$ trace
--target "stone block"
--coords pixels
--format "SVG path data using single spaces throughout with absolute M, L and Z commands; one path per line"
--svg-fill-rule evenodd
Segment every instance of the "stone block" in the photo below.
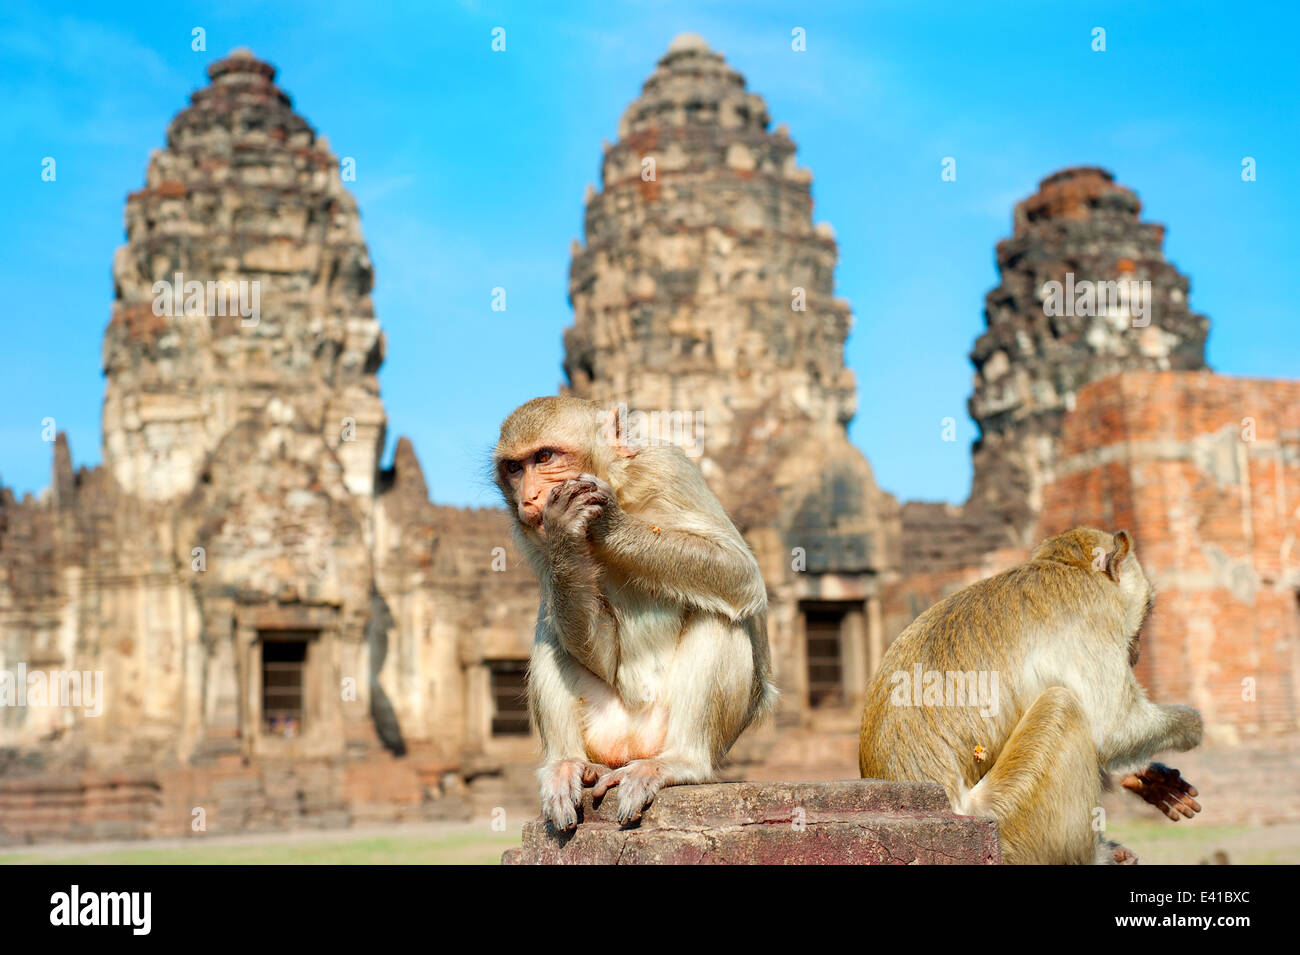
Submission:
M 558 834 L 539 817 L 524 825 L 522 846 L 505 851 L 502 864 L 996 864 L 1001 860 L 995 820 L 952 814 L 941 788 L 933 784 L 855 780 L 819 783 L 725 783 L 672 787 L 661 792 L 636 828 L 620 829 L 616 821 L 617 789 L 596 806 L 586 789 L 579 827 L 571 834 Z

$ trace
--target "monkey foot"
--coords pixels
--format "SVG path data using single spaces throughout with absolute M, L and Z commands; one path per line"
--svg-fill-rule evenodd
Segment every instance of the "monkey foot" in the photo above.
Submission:
M 581 803 L 583 786 L 591 786 L 597 782 L 604 767 L 579 759 L 565 759 L 546 764 L 539 772 L 542 813 L 557 831 L 566 832 L 575 829 L 578 823 L 577 810 Z
M 637 760 L 601 776 L 593 791 L 593 799 L 600 800 L 612 787 L 620 787 L 619 797 L 618 818 L 620 826 L 627 828 L 639 822 L 645 809 L 652 803 L 655 796 L 667 783 L 667 775 L 662 765 L 655 760 Z
M 1140 863 L 1137 854 L 1121 844 L 1107 840 L 1101 841 L 1099 861 L 1105 864 L 1124 865 L 1135 865 Z

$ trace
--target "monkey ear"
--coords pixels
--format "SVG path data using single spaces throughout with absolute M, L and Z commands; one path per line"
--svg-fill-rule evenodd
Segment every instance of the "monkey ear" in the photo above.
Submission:
M 605 441 L 612 447 L 618 457 L 628 458 L 635 457 L 639 449 L 630 447 L 627 442 L 626 416 L 627 412 L 626 405 L 619 404 L 603 410 L 600 414 L 602 422 L 602 429 Z
M 1118 582 L 1120 575 L 1120 566 L 1130 551 L 1131 547 L 1131 538 L 1126 530 L 1119 530 L 1113 536 L 1115 548 L 1106 558 L 1106 574 L 1114 581 Z

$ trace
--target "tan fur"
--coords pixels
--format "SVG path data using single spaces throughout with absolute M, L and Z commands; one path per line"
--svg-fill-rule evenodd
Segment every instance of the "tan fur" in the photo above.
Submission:
M 964 589 L 927 609 L 891 644 L 867 693 L 860 740 L 860 771 L 863 777 L 939 782 L 957 812 L 993 814 L 999 820 L 1006 862 L 1091 862 L 1098 851 L 1098 837 L 1092 826 L 1103 774 L 1139 766 L 1162 749 L 1184 751 L 1200 744 L 1201 716 L 1192 707 L 1151 704 L 1130 667 L 1138 631 L 1151 605 L 1152 589 L 1138 562 L 1128 533 L 1079 528 L 1045 541 L 1024 564 Z M 895 673 L 911 673 L 918 662 L 923 671 L 997 673 L 1000 691 L 995 713 L 985 716 L 977 706 L 897 705 Z M 988 752 L 983 760 L 972 757 L 978 745 Z
M 654 447 L 631 451 L 605 430 L 599 406 L 573 397 L 536 398 L 515 411 L 504 423 L 494 456 L 497 483 L 516 516 L 515 537 L 540 579 L 542 597 L 529 676 L 529 703 L 545 752 L 540 777 L 544 813 L 560 829 L 577 823 L 571 807 L 592 767 L 608 768 L 596 785 L 620 784 L 619 818 L 632 823 L 660 786 L 709 780 L 744 728 L 771 710 L 775 699 L 766 629 L 766 589 L 751 551 L 695 467 L 678 447 Z M 555 474 L 542 528 L 530 524 L 505 467 L 526 460 L 540 449 L 557 449 L 572 460 L 571 469 Z

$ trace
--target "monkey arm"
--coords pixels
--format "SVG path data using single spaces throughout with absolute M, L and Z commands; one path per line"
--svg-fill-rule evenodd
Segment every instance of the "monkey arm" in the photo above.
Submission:
M 1182 752 L 1192 749 L 1200 743 L 1203 730 L 1202 718 L 1195 708 L 1184 705 L 1162 705 L 1151 703 L 1133 680 L 1132 706 L 1125 708 L 1122 717 L 1107 735 L 1099 749 L 1099 758 L 1106 771 L 1113 772 L 1145 765 L 1155 753 L 1172 750 Z
M 591 764 L 587 757 L 581 716 L 579 679 L 574 673 L 580 669 L 563 647 L 545 612 L 540 612 L 528 672 L 527 688 L 531 717 L 543 745 L 544 761 L 537 774 L 544 817 L 560 831 L 572 830 L 578 823 L 577 810 L 581 803 L 583 786 L 594 784 L 605 767 Z
M 613 615 L 598 585 L 599 574 L 586 542 L 566 535 L 557 535 L 549 544 L 551 572 L 550 586 L 546 588 L 544 612 L 557 639 L 563 649 L 594 673 L 609 682 L 613 681 L 617 668 L 618 648 Z
M 766 608 L 766 590 L 755 558 L 733 528 L 719 528 L 710 536 L 695 530 L 688 531 L 659 526 L 621 511 L 615 511 L 604 534 L 591 545 L 596 558 L 641 586 L 689 605 L 737 620 L 760 613 Z
M 555 629 L 543 614 L 539 614 L 535 639 L 529 666 L 527 686 L 531 717 L 542 742 L 546 763 L 552 763 L 567 759 L 582 759 L 586 755 L 577 693 L 571 678 L 566 678 L 566 669 L 572 671 L 572 662 L 565 660 L 566 652 Z

